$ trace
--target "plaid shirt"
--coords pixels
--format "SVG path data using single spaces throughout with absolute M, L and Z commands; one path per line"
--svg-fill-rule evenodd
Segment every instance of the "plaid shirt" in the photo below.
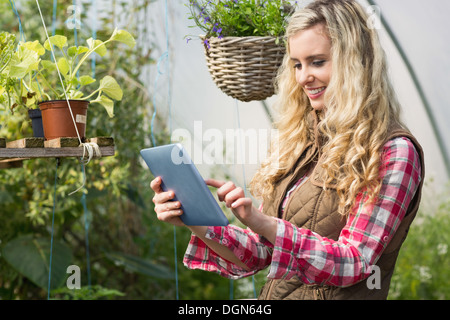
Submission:
M 274 245 L 249 229 L 244 229 L 231 225 L 224 227 L 207 227 L 206 238 L 211 239 L 229 248 L 251 271 L 249 272 L 222 258 L 207 247 L 203 241 L 193 234 L 183 260 L 185 266 L 191 269 L 200 269 L 217 273 L 227 278 L 236 279 L 252 275 L 269 266 L 268 278 L 287 279 L 297 276 L 306 284 L 319 284 L 345 287 L 350 286 L 371 275 L 371 266 L 375 264 L 394 235 L 402 220 L 420 182 L 421 167 L 418 154 L 413 144 L 406 138 L 397 138 L 387 142 L 384 146 L 383 159 L 380 175 L 383 179 L 379 200 L 374 206 L 363 205 L 369 195 L 362 191 L 358 196 L 353 210 L 337 241 L 329 239 L 307 229 L 298 227 L 282 219 L 277 219 L 277 233 Z

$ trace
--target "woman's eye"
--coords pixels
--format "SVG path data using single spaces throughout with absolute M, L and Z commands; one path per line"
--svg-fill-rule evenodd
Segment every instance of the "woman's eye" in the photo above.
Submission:
M 315 66 L 319 66 L 317 67 L 323 66 L 323 65 L 325 62 L 325 60 L 322 60 L 318 61 L 314 61 L 313 64 Z
M 300 63 L 296 63 L 294 66 L 294 70 L 295 69 L 301 70 L 302 66 Z

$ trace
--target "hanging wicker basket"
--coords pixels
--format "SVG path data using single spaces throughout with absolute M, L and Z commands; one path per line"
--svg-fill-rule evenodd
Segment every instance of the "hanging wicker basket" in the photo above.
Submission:
M 274 81 L 278 70 L 281 65 L 285 52 L 285 46 L 282 44 L 276 44 L 276 37 L 225 37 L 221 39 L 213 37 L 208 39 L 209 47 L 205 44 L 205 53 L 208 68 L 215 83 L 226 94 L 234 98 L 244 102 L 263 100 L 271 96 L 275 93 Z

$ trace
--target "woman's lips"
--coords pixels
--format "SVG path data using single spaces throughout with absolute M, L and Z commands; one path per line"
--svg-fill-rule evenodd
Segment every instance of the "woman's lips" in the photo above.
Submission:
M 321 87 L 317 88 L 311 88 L 306 89 L 308 95 L 310 99 L 316 99 L 318 98 L 325 92 L 326 88 L 327 87 Z

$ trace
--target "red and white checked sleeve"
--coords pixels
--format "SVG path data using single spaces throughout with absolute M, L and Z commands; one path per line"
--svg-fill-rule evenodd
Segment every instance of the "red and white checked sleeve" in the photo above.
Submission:
M 268 247 L 260 241 L 260 236 L 249 229 L 243 229 L 233 225 L 229 225 L 225 227 L 208 227 L 205 237 L 221 244 L 225 246 L 233 252 L 251 271 L 248 271 L 222 258 L 207 246 L 201 239 L 194 235 L 192 235 L 183 260 L 185 266 L 191 269 L 199 269 L 218 273 L 222 276 L 232 279 L 236 279 L 246 277 L 254 274 L 270 265 L 271 261 L 271 256 Z

